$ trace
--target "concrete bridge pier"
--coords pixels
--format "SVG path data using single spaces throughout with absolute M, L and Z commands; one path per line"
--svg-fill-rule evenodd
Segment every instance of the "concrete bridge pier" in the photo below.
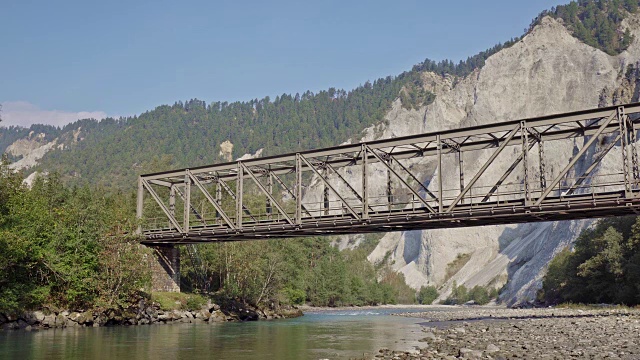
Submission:
M 180 292 L 180 252 L 179 248 L 172 245 L 160 245 L 158 246 L 151 246 L 155 258 L 150 260 L 152 277 L 152 291 L 157 292 Z

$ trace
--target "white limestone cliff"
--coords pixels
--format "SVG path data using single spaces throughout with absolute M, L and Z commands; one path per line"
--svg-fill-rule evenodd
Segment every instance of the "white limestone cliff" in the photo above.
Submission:
M 636 64 L 640 59 L 640 18 L 635 16 L 623 22 L 635 36 L 635 40 L 628 50 L 618 56 L 611 56 L 574 38 L 560 22 L 547 17 L 518 43 L 495 54 L 488 59 L 485 66 L 453 85 L 450 79 L 424 73 L 423 81 L 437 96 L 435 102 L 418 110 L 404 110 L 398 100 L 386 117 L 386 123 L 367 129 L 363 140 L 394 137 L 545 115 L 597 107 L 601 105 L 612 105 L 615 90 L 623 86 L 623 75 L 628 64 Z M 446 297 L 453 281 L 471 287 L 478 285 L 501 286 L 508 282 L 500 298 L 510 305 L 534 299 L 547 265 L 554 255 L 575 240 L 580 231 L 591 223 L 587 220 L 579 221 L 404 232 L 386 234 L 368 258 L 373 262 L 388 261 L 394 269 L 404 274 L 408 284 L 415 288 L 427 285 L 435 285 L 441 288 L 442 297 Z M 475 173 L 489 155 L 488 151 L 475 158 L 465 159 L 465 173 Z M 446 278 L 447 267 L 460 255 L 468 255 L 469 260 L 451 278 Z M 414 164 L 423 181 L 428 181 L 434 176 L 435 166 L 426 162 Z M 581 147 L 582 143 L 556 145 L 549 143 L 545 150 L 546 154 L 566 152 Z M 563 167 L 569 159 L 549 156 L 548 168 L 555 169 Z M 453 184 L 458 175 L 456 167 L 443 170 L 443 178 Z M 480 179 L 486 185 L 495 182 L 502 172 L 498 171 Z M 509 158 L 517 150 L 505 151 L 501 165 L 505 168 L 511 164 Z M 373 191 L 383 191 L 384 181 L 372 187 Z M 626 98 L 617 94 L 619 102 L 632 100 L 627 90 Z M 608 155 L 602 163 L 605 168 L 610 161 Z M 435 189 L 438 185 L 431 180 L 430 187 Z

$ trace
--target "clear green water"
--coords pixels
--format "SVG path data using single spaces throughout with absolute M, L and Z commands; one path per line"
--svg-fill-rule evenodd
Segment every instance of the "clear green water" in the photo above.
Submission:
M 419 345 L 418 339 L 422 338 L 420 320 L 391 316 L 392 312 L 412 311 L 408 309 L 375 310 L 333 311 L 310 313 L 296 319 L 239 323 L 197 324 L 181 324 L 100 328 L 71 328 L 29 332 L 23 331 L 0 331 L 0 359 L 239 359 L 345 359 L 374 354 L 381 346 L 397 350 L 407 350 Z

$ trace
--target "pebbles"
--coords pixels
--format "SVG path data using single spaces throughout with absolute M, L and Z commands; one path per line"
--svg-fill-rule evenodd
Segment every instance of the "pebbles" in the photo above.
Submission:
M 423 318 L 434 326 L 425 326 L 423 330 L 425 334 L 419 353 L 391 351 L 387 349 L 382 350 L 373 358 L 380 359 L 567 359 L 571 358 L 588 359 L 640 359 L 640 311 L 623 309 L 582 310 L 553 308 L 540 309 L 461 308 L 453 310 L 401 315 Z

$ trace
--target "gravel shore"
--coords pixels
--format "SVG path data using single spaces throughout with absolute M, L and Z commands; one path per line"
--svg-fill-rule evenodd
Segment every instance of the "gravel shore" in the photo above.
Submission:
M 399 316 L 416 317 L 425 319 L 423 345 L 419 350 L 411 352 L 399 352 L 382 349 L 374 358 L 381 359 L 454 359 L 458 358 L 471 359 L 640 359 L 640 310 L 620 309 L 616 308 L 588 310 L 557 308 L 529 309 L 513 309 L 472 307 L 419 313 L 399 314 Z

